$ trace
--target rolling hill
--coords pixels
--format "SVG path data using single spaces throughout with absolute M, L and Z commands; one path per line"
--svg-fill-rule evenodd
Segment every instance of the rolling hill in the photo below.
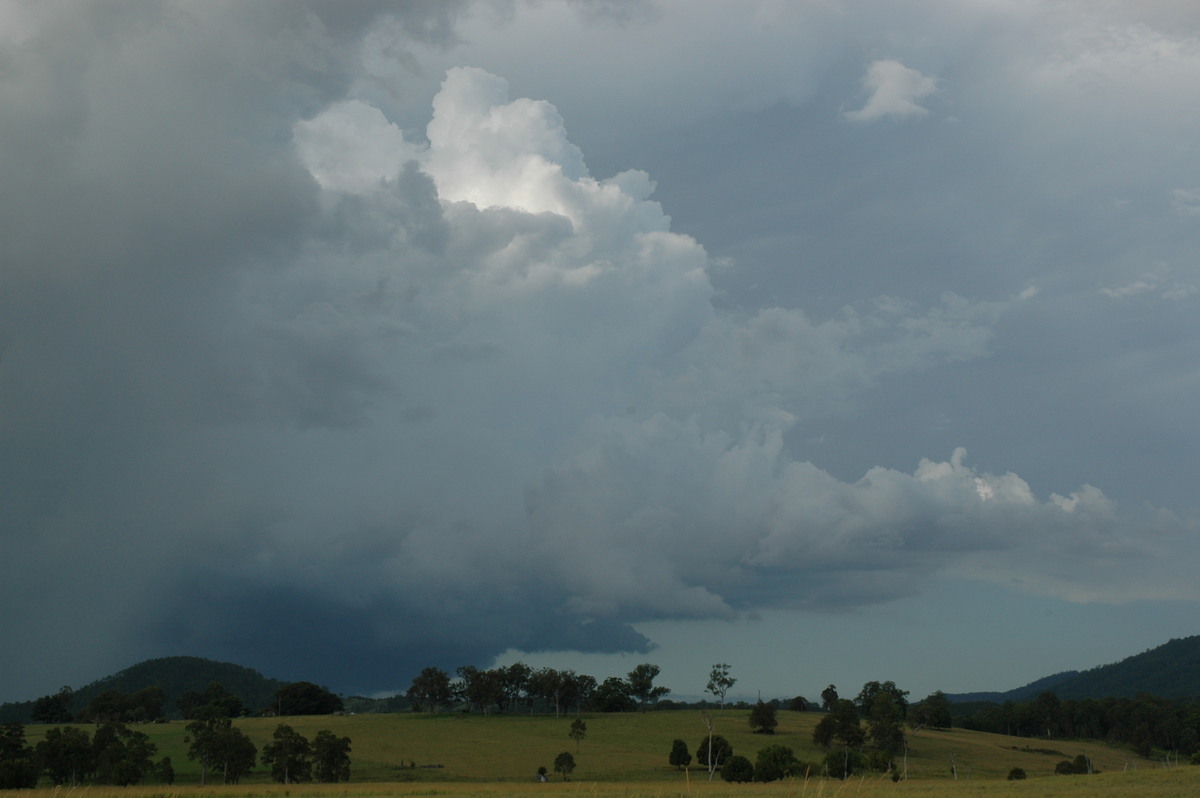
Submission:
M 276 679 L 267 678 L 257 671 L 242 666 L 190 656 L 174 656 L 147 660 L 74 690 L 70 709 L 75 713 L 86 706 L 97 695 L 108 690 L 116 690 L 126 693 L 133 693 L 144 688 L 156 686 L 162 688 L 166 696 L 165 711 L 169 717 L 179 717 L 176 701 L 188 690 L 202 691 L 212 682 L 219 682 L 229 691 L 240 698 L 247 707 L 253 710 L 271 705 L 276 692 L 287 683 Z M 16 720 L 28 723 L 33 707 L 33 701 L 0 705 L 0 721 Z

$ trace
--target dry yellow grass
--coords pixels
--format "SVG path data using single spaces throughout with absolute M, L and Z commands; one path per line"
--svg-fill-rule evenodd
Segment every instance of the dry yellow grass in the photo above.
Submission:
M 764 795 L 791 798 L 865 798 L 930 796 L 934 798 L 1092 798 L 1190 798 L 1200 793 L 1200 768 L 1181 767 L 1169 770 L 1140 770 L 1080 777 L 1063 777 L 1015 782 L 999 780 L 915 781 L 896 783 L 874 776 L 844 782 L 828 780 L 790 780 L 765 784 L 732 785 L 681 776 L 675 781 L 601 783 L 584 781 L 536 783 L 378 783 L 331 785 L 271 785 L 200 787 L 90 787 L 19 791 L 20 798 L 382 798 L 412 796 L 443 796 L 447 798 L 546 798 L 550 796 L 577 796 L 581 798 L 757 798 Z

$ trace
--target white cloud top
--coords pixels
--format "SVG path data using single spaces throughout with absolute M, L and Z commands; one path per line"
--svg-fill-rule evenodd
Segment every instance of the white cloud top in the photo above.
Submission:
M 871 94 L 861 109 L 844 113 L 845 118 L 858 122 L 871 122 L 888 116 L 901 117 L 925 117 L 930 112 L 916 102 L 937 92 L 937 81 L 894 60 L 879 60 L 870 64 L 862 84 Z

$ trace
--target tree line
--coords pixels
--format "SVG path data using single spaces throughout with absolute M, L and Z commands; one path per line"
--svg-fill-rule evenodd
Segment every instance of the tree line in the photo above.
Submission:
M 1194 700 L 1167 699 L 1142 692 L 1131 698 L 1061 699 L 1052 691 L 1044 691 L 1035 698 L 1025 701 L 979 704 L 960 709 L 959 723 L 962 728 L 1023 737 L 1050 738 L 1087 738 L 1104 740 L 1112 744 L 1130 746 L 1139 756 L 1152 757 L 1156 749 L 1166 755 L 1193 757 L 1200 763 L 1200 703 Z
M 620 712 L 645 710 L 670 693 L 670 689 L 653 683 L 660 672 L 659 666 L 648 663 L 639 664 L 624 677 L 608 677 L 601 683 L 589 675 L 546 667 L 535 670 L 521 661 L 510 665 L 487 669 L 464 665 L 456 669 L 457 679 L 438 667 L 426 667 L 416 676 L 405 694 L 413 710 L 432 714 L 460 705 L 483 714 L 525 711 L 533 713 L 539 706 L 548 711 L 552 706 L 556 717 L 567 711 Z
M 166 693 L 160 686 L 147 687 L 130 693 L 110 688 L 96 694 L 79 711 L 72 711 L 75 695 L 70 686 L 64 686 L 57 693 L 40 697 L 33 702 L 31 717 L 34 722 L 58 724 L 73 722 L 90 723 L 139 723 L 164 721 L 166 712 Z M 307 715 L 330 714 L 344 710 L 342 699 L 324 687 L 305 681 L 286 683 L 276 691 L 270 704 L 251 711 L 241 698 L 214 680 L 204 691 L 188 690 L 177 699 L 176 707 L 185 720 L 218 711 L 231 718 L 249 715 Z

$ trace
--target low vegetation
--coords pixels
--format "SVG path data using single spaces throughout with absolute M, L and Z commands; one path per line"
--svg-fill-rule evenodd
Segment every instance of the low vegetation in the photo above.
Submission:
M 241 718 L 232 722 L 260 752 L 272 745 L 281 722 L 310 741 L 326 730 L 334 740 L 351 740 L 351 786 L 377 782 L 509 782 L 533 782 L 540 766 L 553 773 L 557 756 L 575 744 L 570 735 L 573 719 L 545 715 L 401 714 Z M 1057 780 L 1098 784 L 1114 776 L 1132 777 L 1164 770 L 1162 762 L 1136 756 L 1131 750 L 1087 741 L 1026 741 L 1007 736 L 973 731 L 924 729 L 909 732 L 907 754 L 901 754 L 899 765 L 911 781 L 927 784 L 955 781 L 1004 781 L 1015 767 L 1026 771 L 1027 782 L 1052 783 Z M 572 782 L 694 783 L 708 780 L 707 769 L 701 761 L 708 735 L 699 712 L 690 709 L 641 713 L 585 714 L 586 743 L 573 758 Z M 765 738 L 749 725 L 749 710 L 728 709 L 710 713 L 715 734 L 729 743 L 728 756 L 739 755 L 754 763 L 760 751 L 772 746 L 788 747 L 800 762 L 819 763 L 827 752 L 813 740 L 813 731 L 825 714 L 779 710 L 774 734 Z M 174 764 L 175 786 L 200 784 L 200 762 L 189 758 L 187 723 L 176 721 L 137 727 L 157 749 L 156 760 L 167 756 Z M 1064 777 L 1054 775 L 1059 762 L 1082 757 L 1091 762 L 1094 775 Z M 241 785 L 271 783 L 273 769 L 259 765 L 241 776 Z M 671 761 L 675 740 L 686 740 L 693 760 L 683 768 Z M 35 745 L 61 726 L 28 726 L 28 743 Z M 868 782 L 891 775 L 867 771 L 852 778 Z M 1174 770 L 1195 774 L 1194 785 L 1200 787 L 1200 768 L 1181 765 Z M 808 769 L 809 778 L 821 775 Z

